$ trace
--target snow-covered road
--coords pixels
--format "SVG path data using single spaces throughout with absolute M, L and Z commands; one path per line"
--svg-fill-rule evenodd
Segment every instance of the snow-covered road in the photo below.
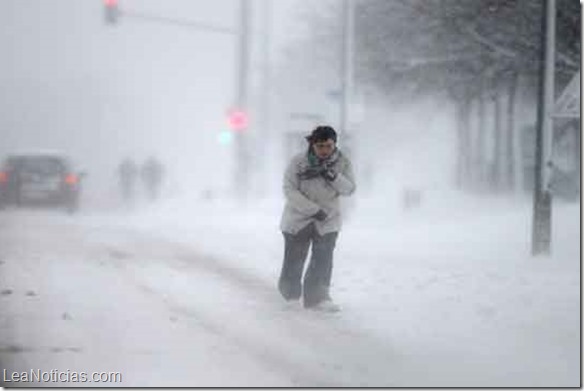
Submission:
M 373 370 L 375 380 L 384 375 L 383 362 L 387 367 L 400 365 L 396 355 L 385 342 L 349 325 L 339 316 L 324 315 L 284 306 L 270 284 L 250 272 L 230 268 L 219 259 L 205 258 L 183 245 L 117 228 L 99 229 L 83 226 L 65 216 L 48 212 L 6 213 L 2 226 L 2 358 L 9 376 L 6 385 L 23 385 L 12 380 L 12 374 L 40 370 L 46 372 L 121 372 L 122 383 L 103 383 L 109 386 L 338 386 L 352 384 L 368 384 Z M 76 386 L 96 386 L 96 383 L 71 383 Z M 378 365 L 370 366 L 371 359 Z
M 539 387 L 579 386 L 580 375 L 580 313 L 579 224 L 575 206 L 558 206 L 555 216 L 554 257 L 532 259 L 526 255 L 526 208 L 506 206 L 483 214 L 474 212 L 472 218 L 447 212 L 401 215 L 378 208 L 357 207 L 344 230 L 337 251 L 333 295 L 345 309 L 339 314 L 322 314 L 284 305 L 274 287 L 281 259 L 281 238 L 277 230 L 278 204 L 265 203 L 245 210 L 227 203 L 212 203 L 184 210 L 184 203 L 177 201 L 146 210 L 114 215 L 87 214 L 71 217 L 54 211 L 2 211 L 0 224 L 0 358 L 5 375 L 34 370 L 65 372 L 121 372 L 121 383 L 60 383 L 65 386 L 286 386 L 469 387 L 510 386 Z M 393 213 L 391 224 L 380 215 Z

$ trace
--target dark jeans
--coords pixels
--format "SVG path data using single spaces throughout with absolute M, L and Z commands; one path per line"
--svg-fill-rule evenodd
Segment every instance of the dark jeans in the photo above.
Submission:
M 326 299 L 330 299 L 329 294 L 333 262 L 333 254 L 338 232 L 329 233 L 322 236 L 318 234 L 314 224 L 310 224 L 294 235 L 289 233 L 283 233 L 285 241 L 284 259 L 278 286 L 280 292 L 286 300 L 296 300 L 303 296 L 304 306 L 311 307 Z M 306 258 L 311 242 L 312 244 L 312 252 L 309 264 L 305 274 L 303 284 L 301 282 Z

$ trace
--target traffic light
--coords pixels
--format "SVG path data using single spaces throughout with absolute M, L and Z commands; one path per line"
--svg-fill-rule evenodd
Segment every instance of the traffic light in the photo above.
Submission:
M 233 141 L 234 136 L 232 132 L 228 130 L 223 130 L 217 135 L 217 140 L 220 145 L 226 145 L 224 146 L 230 145 Z
M 234 109 L 229 112 L 228 121 L 229 126 L 232 131 L 244 131 L 248 126 L 249 121 L 247 113 L 245 111 L 238 109 Z
M 120 11 L 119 12 L 119 7 L 118 0 L 104 0 L 104 12 L 105 22 L 108 24 L 117 24 Z

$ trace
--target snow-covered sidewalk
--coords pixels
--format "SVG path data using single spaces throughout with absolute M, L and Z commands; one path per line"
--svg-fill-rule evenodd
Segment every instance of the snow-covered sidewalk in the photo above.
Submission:
M 580 376 L 580 244 L 579 205 L 556 203 L 554 207 L 553 256 L 530 258 L 531 201 L 480 199 L 450 195 L 429 201 L 419 209 L 406 212 L 395 207 L 396 203 L 360 198 L 350 210 L 350 217 L 341 234 L 336 251 L 333 296 L 343 306 L 342 321 L 388 345 L 395 354 L 389 367 L 381 368 L 365 351 L 357 352 L 363 364 L 361 378 L 341 383 L 376 386 L 505 386 L 542 387 L 579 386 Z M 207 202 L 186 199 L 174 199 L 118 218 L 86 217 L 96 225 L 111 224 L 139 230 L 190 246 L 201 253 L 221 260 L 221 264 L 258 279 L 266 287 L 275 286 L 282 258 L 282 239 L 278 227 L 281 205 L 279 198 L 245 205 L 226 200 Z M 173 284 L 172 294 L 187 305 L 193 288 L 186 280 L 182 286 Z M 151 279 L 161 288 L 178 279 L 157 271 Z M 237 308 L 219 292 L 216 298 L 226 311 L 237 314 Z

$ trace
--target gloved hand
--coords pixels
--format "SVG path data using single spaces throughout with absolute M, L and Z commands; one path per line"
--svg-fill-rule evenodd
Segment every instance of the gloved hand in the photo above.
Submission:
M 328 168 L 321 171 L 321 175 L 323 176 L 325 180 L 329 181 L 333 181 L 336 179 L 337 175 L 337 174 L 332 168 Z
M 319 210 L 319 211 L 311 217 L 315 218 L 318 221 L 324 221 L 328 216 L 323 210 Z
M 321 166 L 311 166 L 306 169 L 298 174 L 299 179 L 310 179 L 315 178 L 322 175 L 322 171 L 323 172 L 325 168 Z

